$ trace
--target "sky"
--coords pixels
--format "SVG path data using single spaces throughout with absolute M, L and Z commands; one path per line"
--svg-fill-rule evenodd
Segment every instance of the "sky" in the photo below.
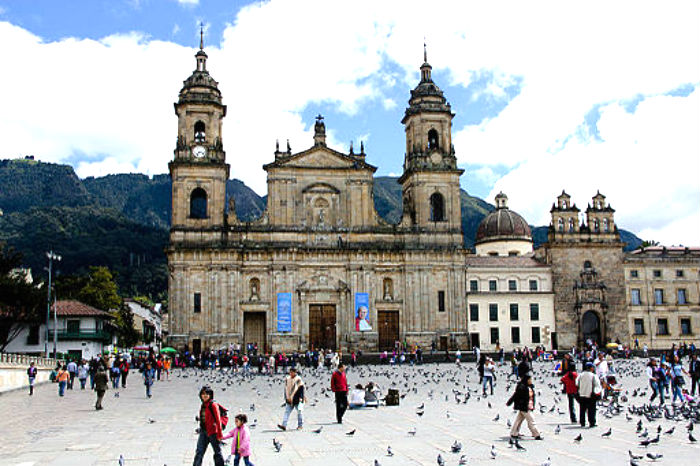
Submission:
M 368 162 L 378 167 L 377 175 L 400 175 L 405 145 L 401 121 L 412 88 L 417 86 L 425 42 L 435 82 L 443 90 L 455 113 L 452 132 L 464 189 L 491 202 L 500 190 L 509 196 L 509 206 L 535 225 L 546 225 L 554 198 L 565 189 L 583 211 L 598 190 L 607 196 L 619 226 L 666 245 L 700 245 L 700 3 L 696 1 L 542 1 L 286 0 L 255 1 L 211 0 L 0 0 L 0 42 L 3 52 L 0 79 L 0 159 L 33 155 L 41 161 L 71 164 L 81 177 L 131 172 L 165 174 L 176 143 L 177 122 L 173 107 L 183 82 L 193 71 L 202 23 L 209 71 L 218 82 L 228 111 L 223 128 L 223 141 L 232 175 L 264 196 L 267 182 L 262 165 L 274 160 L 275 140 L 289 141 L 294 152 L 310 148 L 315 114 L 324 114 L 330 146 L 344 152 L 364 141 Z

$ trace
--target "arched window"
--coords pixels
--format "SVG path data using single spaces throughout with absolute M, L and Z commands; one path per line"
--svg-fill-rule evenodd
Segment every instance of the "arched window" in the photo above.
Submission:
M 428 133 L 428 149 L 430 150 L 439 149 L 439 137 L 438 133 L 435 129 L 431 129 Z
M 569 222 L 568 229 L 569 232 L 573 232 L 574 230 L 574 220 L 573 218 L 569 218 Z
M 603 220 L 603 231 L 605 232 L 609 232 L 609 222 L 607 218 L 606 218 L 604 219 Z
M 594 230 L 595 232 L 599 232 L 600 230 L 600 223 L 598 219 L 595 219 L 594 222 Z
M 563 232 L 564 230 L 564 223 L 562 218 L 559 218 L 557 224 L 558 222 L 557 228 L 559 232 Z
M 591 261 L 587 260 L 585 261 L 584 262 L 584 269 L 586 269 L 587 270 L 592 268 L 592 264 Z
M 444 209 L 444 202 L 443 197 L 440 193 L 436 193 L 432 194 L 430 198 L 431 215 L 430 217 L 431 221 L 437 222 L 445 220 Z
M 252 278 L 249 283 L 250 289 L 250 296 L 249 300 L 253 301 L 259 299 L 260 291 L 260 280 L 257 278 Z
M 207 218 L 207 194 L 205 190 L 198 187 L 193 190 L 190 197 L 190 218 L 199 219 L 203 219 Z
M 205 124 L 201 121 L 197 121 L 194 126 L 194 138 L 195 142 L 200 143 L 206 142 L 205 141 Z

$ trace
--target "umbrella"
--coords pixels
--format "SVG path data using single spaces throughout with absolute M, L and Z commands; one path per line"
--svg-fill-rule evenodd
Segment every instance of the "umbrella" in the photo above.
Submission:
M 162 349 L 161 348 L 161 353 L 178 353 L 178 351 L 171 347 L 166 347 Z
M 614 349 L 618 348 L 619 345 L 616 343 L 609 343 L 605 346 L 608 348 L 614 348 Z

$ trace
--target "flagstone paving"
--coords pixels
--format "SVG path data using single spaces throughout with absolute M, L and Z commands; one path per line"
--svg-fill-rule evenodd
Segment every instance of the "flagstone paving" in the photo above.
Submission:
M 483 399 L 476 393 L 478 377 L 473 363 L 458 367 L 453 364 L 396 367 L 370 366 L 349 371 L 348 384 L 373 380 L 386 390 L 393 382 L 405 397 L 399 406 L 347 411 L 343 426 L 334 423 L 334 406 L 331 394 L 321 392 L 329 386 L 329 373 L 303 370 L 302 375 L 307 385 L 309 402 L 305 408 L 305 430 L 281 432 L 276 428 L 282 417 L 282 376 L 262 376 L 242 381 L 239 376 L 231 377 L 228 373 L 200 376 L 191 370 L 155 384 L 152 399 L 146 399 L 143 385 L 133 373 L 128 389 L 107 392 L 103 411 L 94 411 L 94 392 L 74 390 L 59 399 L 56 385 L 39 385 L 34 396 L 18 391 L 0 396 L 0 465 L 117 465 L 120 453 L 124 457 L 126 466 L 145 465 L 191 465 L 195 450 L 199 388 L 206 382 L 214 387 L 216 399 L 230 409 L 231 417 L 238 412 L 246 412 L 252 425 L 252 462 L 259 466 L 374 465 L 375 458 L 381 466 L 409 465 L 436 465 L 439 453 L 448 465 L 457 465 L 462 454 L 467 464 L 540 465 L 551 457 L 551 465 L 629 465 L 628 449 L 638 454 L 659 453 L 665 455 L 658 463 L 685 464 L 699 460 L 700 446 L 689 443 L 685 422 L 663 420 L 650 422 L 641 417 L 652 438 L 660 424 L 664 431 L 676 425 L 673 435 L 661 435 L 660 443 L 647 449 L 641 447 L 635 430 L 638 416 L 626 421 L 625 413 L 609 418 L 603 416 L 604 407 L 599 408 L 597 429 L 585 429 L 569 424 L 565 397 L 559 403 L 560 412 L 549 412 L 555 396 L 561 397 L 557 378 L 548 374 L 552 363 L 536 363 L 538 402 L 546 405 L 546 412 L 535 411 L 536 422 L 545 438 L 543 443 L 530 439 L 526 425 L 522 427 L 524 453 L 509 447 L 507 421 L 514 419 L 514 412 L 504 404 L 514 387 L 507 387 L 505 368 L 500 370 L 494 396 Z M 619 363 L 624 388 L 630 392 L 629 404 L 646 402 L 648 396 L 631 397 L 632 389 L 646 386 L 642 361 Z M 464 393 L 465 384 L 473 391 L 468 403 L 456 403 L 453 389 Z M 453 454 L 449 448 L 456 439 L 464 445 L 461 453 Z M 274 437 L 283 444 L 279 453 L 271 446 Z M 424 415 L 419 417 L 415 408 L 425 402 Z M 203 464 L 212 465 L 213 461 L 209 450 Z M 297 427 L 295 412 L 290 419 L 290 427 Z M 613 429 L 609 439 L 600 436 L 609 428 Z M 489 454 L 493 444 L 497 455 L 494 461 Z M 578 434 L 584 435 L 580 444 L 573 441 Z M 554 435 L 556 425 L 561 425 L 561 434 Z M 389 444 L 395 455 L 386 456 Z M 321 434 L 311 432 L 323 425 Z M 407 432 L 415 427 L 415 437 Z M 355 428 L 353 437 L 345 434 Z

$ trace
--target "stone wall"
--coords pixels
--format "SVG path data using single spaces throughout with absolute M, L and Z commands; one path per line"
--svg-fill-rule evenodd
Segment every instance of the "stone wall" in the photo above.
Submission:
M 27 371 L 31 362 L 34 362 L 38 370 L 35 384 L 37 384 L 49 382 L 49 378 L 51 371 L 56 365 L 56 360 L 22 355 L 4 353 L 0 353 L 0 393 L 29 387 Z

